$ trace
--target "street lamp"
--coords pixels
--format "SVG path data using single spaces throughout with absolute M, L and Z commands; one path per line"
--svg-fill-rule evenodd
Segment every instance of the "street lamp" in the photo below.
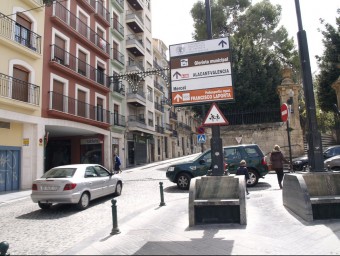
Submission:
M 290 131 L 290 126 L 289 124 L 291 113 L 293 113 L 292 108 L 294 93 L 294 92 L 291 88 L 288 93 L 289 97 L 287 100 L 287 104 L 289 105 L 289 109 L 288 118 L 286 124 L 287 122 L 287 130 L 288 142 L 289 152 L 290 166 L 290 170 L 293 171 L 292 164 L 292 152 L 291 148 Z

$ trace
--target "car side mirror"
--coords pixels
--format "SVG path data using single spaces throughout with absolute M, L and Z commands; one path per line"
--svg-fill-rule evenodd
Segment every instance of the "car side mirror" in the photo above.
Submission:
M 203 165 L 204 164 L 207 162 L 203 159 L 201 159 L 200 161 L 199 159 L 199 164 Z

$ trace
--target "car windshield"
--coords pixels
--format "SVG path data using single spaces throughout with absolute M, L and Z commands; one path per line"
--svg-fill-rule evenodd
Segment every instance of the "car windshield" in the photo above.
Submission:
M 201 154 L 200 154 L 192 160 L 193 162 L 197 161 L 197 160 L 202 158 L 202 156 L 206 155 L 208 152 L 210 155 L 210 150 L 211 149 L 207 150 Z
M 53 168 L 46 172 L 41 178 L 69 178 L 73 177 L 74 174 L 76 170 L 76 168 Z

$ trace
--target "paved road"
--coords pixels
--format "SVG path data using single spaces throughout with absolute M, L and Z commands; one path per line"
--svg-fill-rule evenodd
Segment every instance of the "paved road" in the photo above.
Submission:
M 116 198 L 117 202 L 118 224 L 121 234 L 111 235 L 112 226 L 111 197 L 98 200 L 85 211 L 78 211 L 69 207 L 61 206 L 55 206 L 51 211 L 42 211 L 28 198 L 1 204 L 2 200 L 0 194 L 0 240 L 9 241 L 11 254 L 66 255 L 209 255 L 243 254 L 258 255 L 268 254 L 273 255 L 340 255 L 340 220 L 329 220 L 306 223 L 290 212 L 282 205 L 282 193 L 277 184 L 276 175 L 271 173 L 254 188 L 249 188 L 250 194 L 247 198 L 247 225 L 231 224 L 200 225 L 188 228 L 188 192 L 177 189 L 176 185 L 165 179 L 165 171 L 167 164 L 143 166 L 125 171 L 122 175 L 125 180 L 123 194 Z M 159 207 L 160 199 L 159 182 L 163 182 L 165 206 Z

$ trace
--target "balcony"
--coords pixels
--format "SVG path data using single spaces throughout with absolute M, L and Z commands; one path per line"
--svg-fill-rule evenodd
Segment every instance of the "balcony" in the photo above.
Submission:
M 64 118 L 65 120 L 68 115 L 72 121 L 76 118 L 73 117 L 78 117 L 80 122 L 85 119 L 102 123 L 110 124 L 110 118 L 111 112 L 102 108 L 104 107 L 91 105 L 73 98 L 51 91 L 49 91 L 49 111 L 51 115 L 54 112 L 68 114 Z
M 158 125 L 155 125 L 155 130 L 157 133 L 164 134 L 164 128 Z
M 110 26 L 110 14 L 107 10 L 105 6 L 103 5 L 102 1 L 92 0 L 81 0 L 90 13 L 94 13 L 94 16 L 100 21 L 104 23 L 106 24 L 104 25 Z
M 137 57 L 144 56 L 145 51 L 144 47 L 143 38 L 142 36 L 133 35 L 129 35 L 127 36 L 126 45 L 126 49 L 130 52 Z
M 51 17 L 52 21 L 60 24 L 73 33 L 85 44 L 87 44 L 100 52 L 104 53 L 109 56 L 110 52 L 110 44 L 103 38 L 78 18 L 68 10 L 64 6 L 58 2 L 54 2 L 53 7 L 53 16 Z
M 147 129 L 147 125 L 146 124 L 144 115 L 130 115 L 128 119 L 128 124 L 129 130 L 135 130 L 142 129 L 140 130 L 145 131 Z
M 164 113 L 164 108 L 160 103 L 156 102 L 155 101 L 154 106 L 155 110 L 160 111 L 158 112 Z
M 178 138 L 178 133 L 175 129 L 174 131 L 173 129 L 171 137 L 172 136 L 174 138 Z
M 0 73 L 0 97 L 7 98 L 38 106 L 39 106 L 40 102 L 40 87 L 36 85 L 29 83 L 26 82 L 4 74 Z
M 140 88 L 136 93 L 132 92 L 132 90 L 131 88 L 127 94 L 127 103 L 136 107 L 145 107 L 146 105 L 146 98 L 145 94 L 142 90 L 142 88 Z
M 170 116 L 170 120 L 177 121 L 177 114 L 175 112 L 171 111 L 170 111 L 169 115 L 170 114 L 169 118 Z
M 117 7 L 115 8 L 121 12 L 119 13 L 123 13 L 124 9 L 124 0 L 111 0 L 112 3 L 114 7 Z
M 156 88 L 160 93 L 164 93 L 164 91 L 163 87 L 159 82 L 155 80 L 154 83 L 154 88 Z
M 63 49 L 58 47 L 55 45 L 51 45 L 51 52 L 52 58 L 51 60 L 53 64 L 63 66 L 68 68 L 68 70 L 72 70 L 82 77 L 90 80 L 98 84 L 107 88 L 110 88 L 110 78 L 105 74 L 103 70 L 96 69 L 96 68 L 82 61 Z
M 171 106 L 171 100 L 163 96 L 162 100 L 162 104 L 165 106 Z
M 17 23 L 13 20 L 2 13 L 0 13 L 0 36 L 7 39 L 17 43 L 29 50 L 39 54 L 41 54 L 41 36 L 22 26 Z
M 167 123 L 165 125 L 165 133 L 169 134 L 173 134 L 172 133 L 173 130 L 171 125 Z
M 43 4 L 43 0 L 23 0 L 22 1 L 26 3 L 24 4 L 26 4 L 30 7 L 27 9 L 35 8 L 37 12 L 38 11 L 41 12 L 42 10 L 43 12 L 44 8 L 40 8 L 44 3 Z
M 130 6 L 136 10 L 141 11 L 139 10 L 143 10 L 144 6 L 144 0 L 127 0 L 127 1 L 130 5 Z
M 120 115 L 117 113 L 112 113 L 111 116 L 112 120 L 111 121 L 111 125 L 115 126 L 119 126 L 125 128 L 126 126 L 125 116 L 121 115 Z
M 119 22 L 116 18 L 112 18 L 111 21 L 111 28 L 114 34 L 119 37 L 119 38 L 124 39 L 124 26 L 121 24 Z
M 144 32 L 144 22 L 143 18 L 139 13 L 131 11 L 126 11 L 126 19 L 125 21 L 126 23 L 134 33 L 140 33 Z
M 125 96 L 125 87 L 123 83 L 121 82 L 122 81 L 114 78 L 112 78 L 113 88 L 113 92 L 115 92 L 121 95 L 121 96 Z
M 131 61 L 131 60 L 127 62 L 126 69 L 127 72 L 144 72 L 145 68 L 144 70 L 143 62 L 141 61 Z
M 123 68 L 124 67 L 125 59 L 124 54 L 118 51 L 118 50 L 114 48 L 110 49 L 112 50 L 111 60 L 118 64 L 119 66 L 119 67 Z

